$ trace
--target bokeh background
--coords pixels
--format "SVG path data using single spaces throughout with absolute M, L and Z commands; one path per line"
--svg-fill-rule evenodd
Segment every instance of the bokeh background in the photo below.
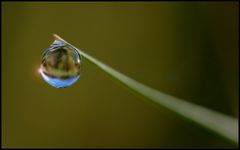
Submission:
M 73 2 L 69 3 L 63 2 L 2 2 L 2 121 L 2 148 L 49 148 L 128 147 L 232 147 L 236 146 L 174 116 L 170 113 L 156 107 L 116 83 L 106 76 L 92 65 L 87 62 L 82 61 L 82 70 L 80 80 L 69 88 L 63 89 L 56 89 L 44 82 L 37 72 L 41 59 L 41 54 L 53 41 L 52 34 L 56 33 L 74 45 L 91 55 L 121 72 L 151 87 L 194 103 L 199 104 L 234 117 L 238 117 L 238 73 L 239 7 L 237 2 Z

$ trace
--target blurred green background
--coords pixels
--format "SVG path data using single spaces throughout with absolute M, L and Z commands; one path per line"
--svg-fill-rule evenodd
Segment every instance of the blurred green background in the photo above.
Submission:
M 202 105 L 234 117 L 238 117 L 238 70 L 239 10 L 237 2 L 138 2 L 74 2 L 70 3 L 58 2 L 2 2 L 2 147 L 7 148 L 46 148 L 113 147 L 232 147 L 236 146 L 174 116 L 162 109 L 158 108 L 118 85 L 88 62 L 82 62 L 82 71 L 80 80 L 69 88 L 63 89 L 56 89 L 44 82 L 37 72 L 41 59 L 41 54 L 53 41 L 52 34 L 56 33 L 72 44 L 114 68 L 123 73 L 139 81 L 156 89 L 194 103 Z

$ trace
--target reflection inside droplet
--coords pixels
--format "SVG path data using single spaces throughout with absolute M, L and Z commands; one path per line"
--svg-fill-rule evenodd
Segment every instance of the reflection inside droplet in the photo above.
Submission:
M 42 58 L 42 62 L 39 71 L 41 75 L 46 82 L 54 87 L 58 88 L 62 88 L 70 86 L 78 80 L 80 76 L 80 68 L 81 58 L 79 52 L 75 49 L 69 45 L 64 42 L 57 40 L 55 40 L 53 44 L 45 51 L 44 52 Z

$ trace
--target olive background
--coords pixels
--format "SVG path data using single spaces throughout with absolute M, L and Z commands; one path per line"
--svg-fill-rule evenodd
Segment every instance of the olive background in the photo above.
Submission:
M 238 86 L 239 22 L 238 18 L 239 6 L 237 2 L 67 2 L 2 2 L 2 83 L 2 147 L 7 148 L 86 148 L 161 147 L 236 147 L 236 146 L 204 130 L 175 116 L 171 113 L 148 102 L 121 86 L 96 68 L 90 63 L 82 60 L 81 77 L 76 83 L 66 89 L 58 89 L 50 86 L 42 79 L 38 72 L 41 60 L 41 54 L 53 41 L 53 34 L 57 34 L 80 49 L 119 71 L 140 82 L 161 91 L 237 118 L 239 110 L 238 103 Z

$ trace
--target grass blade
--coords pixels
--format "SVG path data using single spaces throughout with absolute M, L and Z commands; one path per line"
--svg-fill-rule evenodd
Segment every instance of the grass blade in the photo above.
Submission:
M 54 37 L 59 40 L 66 42 L 69 45 L 77 49 L 80 53 L 82 57 L 96 66 L 111 77 L 118 81 L 124 85 L 131 90 L 140 95 L 162 107 L 163 107 L 170 111 L 175 113 L 175 114 L 179 115 L 183 118 L 195 123 L 199 125 L 205 129 L 209 130 L 218 135 L 233 143 L 238 144 L 238 120 L 229 116 L 223 114 L 209 109 L 183 100 L 167 94 L 163 93 L 145 85 L 119 72 L 105 64 L 72 45 L 54 33 Z

